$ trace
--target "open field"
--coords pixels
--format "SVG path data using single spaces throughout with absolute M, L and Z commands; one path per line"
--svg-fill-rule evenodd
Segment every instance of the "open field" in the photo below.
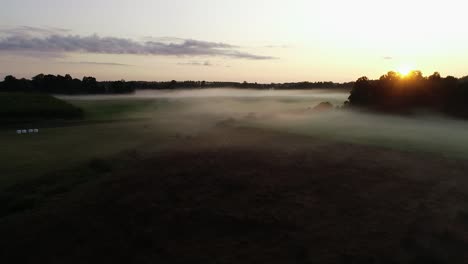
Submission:
M 322 113 L 312 109 L 321 101 L 341 102 L 346 95 L 316 96 L 263 96 L 173 96 L 130 98 L 66 98 L 69 102 L 84 109 L 84 120 L 45 122 L 38 135 L 15 135 L 12 127 L 0 129 L 0 144 L 5 147 L 0 153 L 1 165 L 0 255 L 12 263 L 322 263 L 466 263 L 468 242 L 468 154 L 468 143 L 464 136 L 467 126 L 464 122 L 426 115 L 418 118 L 373 115 L 340 110 Z
M 233 100 L 231 96 L 211 98 L 203 97 L 181 97 L 167 96 L 152 98 L 143 92 L 143 97 L 113 96 L 85 96 L 65 97 L 72 104 L 84 110 L 84 120 L 71 120 L 30 121 L 22 123 L 4 124 L 0 129 L 0 144 L 4 147 L 0 154 L 0 159 L 9 161 L 0 165 L 0 189 L 4 186 L 20 181 L 24 178 L 33 178 L 48 172 L 85 163 L 92 159 L 105 157 L 117 154 L 122 151 L 137 149 L 147 151 L 153 151 L 175 138 L 180 137 L 192 136 L 230 121 L 234 118 L 253 117 L 253 111 L 260 110 L 264 113 L 272 113 L 280 111 L 291 111 L 312 106 L 321 100 L 323 96 L 301 99 L 299 95 L 292 97 L 276 97 L 265 101 L 264 96 L 238 97 Z M 16 129 L 27 128 L 31 126 L 40 128 L 41 134 L 16 136 Z M 266 102 L 260 107 L 256 106 L 259 102 Z

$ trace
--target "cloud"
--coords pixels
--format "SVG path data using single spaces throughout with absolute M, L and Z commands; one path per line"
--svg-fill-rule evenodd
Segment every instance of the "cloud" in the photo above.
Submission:
M 181 42 L 185 40 L 183 38 L 171 37 L 160 37 L 146 36 L 141 39 L 146 42 L 147 41 L 151 41 L 167 43 L 174 42 Z
M 291 48 L 291 46 L 287 45 L 267 45 L 263 47 L 268 48 L 274 49 L 279 48 L 284 49 Z
M 112 66 L 118 66 L 125 67 L 134 66 L 134 65 L 118 63 L 108 62 L 102 62 L 84 61 L 75 62 L 71 61 L 72 62 L 65 61 L 67 62 L 61 62 L 59 63 L 66 64 L 71 64 L 88 65 L 95 65 Z
M 215 66 L 208 61 L 203 62 L 191 61 L 193 62 L 179 63 L 178 64 L 178 65 L 182 65 L 195 66 L 204 66 L 206 67 L 211 66 Z
M 0 28 L 0 34 L 4 36 L 21 36 L 26 37 L 39 36 L 37 37 L 44 36 L 48 36 L 56 34 L 65 34 L 70 32 L 70 30 L 62 28 L 52 27 L 40 27 L 24 26 L 20 26 L 18 27 L 6 27 Z
M 242 51 L 236 46 L 220 42 L 212 42 L 189 39 L 174 39 L 169 41 L 161 41 L 149 40 L 140 42 L 130 39 L 114 37 L 101 37 L 95 34 L 90 36 L 68 35 L 64 34 L 65 30 L 55 29 L 45 29 L 30 27 L 22 27 L 20 28 L 0 31 L 0 51 L 21 53 L 26 52 L 57 53 L 55 54 L 74 53 L 119 54 L 146 55 L 173 56 L 213 56 L 255 60 L 268 60 L 276 58 L 269 56 L 258 55 Z

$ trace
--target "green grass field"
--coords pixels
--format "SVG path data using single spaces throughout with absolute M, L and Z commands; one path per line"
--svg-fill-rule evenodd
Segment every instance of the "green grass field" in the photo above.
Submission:
M 127 151 L 153 152 L 162 148 L 179 137 L 188 136 L 213 127 L 216 121 L 222 119 L 222 117 L 199 118 L 198 113 L 190 113 L 191 104 L 186 104 L 177 100 L 173 102 L 163 99 L 161 100 L 120 100 L 88 101 L 82 100 L 70 101 L 71 104 L 83 109 L 84 117 L 78 120 L 52 120 L 16 122 L 0 129 L 0 144 L 3 148 L 0 152 L 0 160 L 5 161 L 0 164 L 0 189 L 7 187 L 25 180 L 31 180 L 53 171 L 86 165 L 91 160 L 97 158 L 106 158 Z M 41 129 L 39 134 L 16 135 L 16 129 L 30 128 L 30 126 Z
M 151 116 L 141 116 L 142 113 L 154 112 L 155 108 L 165 104 L 152 101 L 112 100 L 108 101 L 82 101 L 70 102 L 75 106 L 83 109 L 84 117 L 79 119 L 18 120 L 0 128 L 0 161 L 0 193 L 0 202 L 3 206 L 0 215 L 7 215 L 15 212 L 29 209 L 39 205 L 48 197 L 66 192 L 76 187 L 76 185 L 95 180 L 112 167 L 119 167 L 121 163 L 109 161 L 120 155 L 124 157 L 121 164 L 126 164 L 131 155 L 137 152 L 153 152 L 162 148 L 173 140 L 163 129 L 158 129 L 157 124 Z M 31 127 L 39 128 L 40 132 L 36 134 L 16 135 L 16 129 L 26 129 Z
M 0 144 L 4 147 L 0 154 L 0 159 L 4 161 L 1 166 L 0 187 L 9 185 L 25 179 L 34 178 L 54 170 L 67 168 L 85 163 L 94 158 L 100 158 L 115 154 L 119 152 L 147 144 L 157 137 L 157 129 L 150 129 L 151 122 L 139 119 L 132 119 L 127 117 L 128 109 L 137 108 L 139 104 L 116 102 L 82 102 L 75 104 L 85 110 L 85 118 L 81 120 L 56 120 L 21 124 L 17 124 L 18 130 L 32 124 L 40 129 L 39 134 L 17 135 L 14 128 L 5 128 L 0 131 Z

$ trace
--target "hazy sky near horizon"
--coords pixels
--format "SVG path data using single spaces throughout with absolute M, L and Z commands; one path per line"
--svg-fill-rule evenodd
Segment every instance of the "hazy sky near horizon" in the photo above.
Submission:
M 335 0 L 228 0 L 82 0 L 78 1 L 60 0 L 3 0 L 0 12 L 0 77 L 10 74 L 20 77 L 31 77 L 38 73 L 71 74 L 75 77 L 90 75 L 102 80 L 188 80 L 281 82 L 296 81 L 352 81 L 364 75 L 374 79 L 390 70 L 412 68 L 421 70 L 427 75 L 435 71 L 460 77 L 468 74 L 468 38 L 465 15 L 466 2 L 454 0 L 437 1 L 403 0 L 384 1 L 376 0 L 339 1 Z

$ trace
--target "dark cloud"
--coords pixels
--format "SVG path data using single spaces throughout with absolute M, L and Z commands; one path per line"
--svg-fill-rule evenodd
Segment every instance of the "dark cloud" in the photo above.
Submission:
M 15 52 L 69 53 L 76 52 L 106 54 L 123 54 L 146 55 L 175 56 L 218 56 L 243 59 L 258 60 L 265 60 L 274 59 L 274 57 L 258 55 L 240 51 L 237 46 L 219 42 L 212 42 L 187 39 L 183 39 L 175 40 L 170 42 L 149 40 L 142 42 L 138 42 L 131 39 L 112 37 L 101 37 L 97 35 L 86 36 L 72 35 L 67 35 L 51 29 L 44 29 L 28 27 L 0 31 L 0 51 Z

